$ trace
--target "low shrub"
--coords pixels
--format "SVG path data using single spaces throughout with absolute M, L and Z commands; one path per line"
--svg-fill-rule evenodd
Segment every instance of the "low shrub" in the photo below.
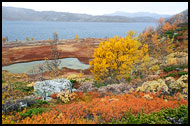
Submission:
M 178 76 L 180 77 L 180 76 L 188 74 L 188 72 L 182 71 L 180 72 L 178 72 Z
M 158 112 L 154 112 L 150 114 L 145 114 L 142 112 L 141 114 L 137 114 L 137 116 L 134 115 L 129 112 L 126 114 L 125 114 L 126 116 L 118 120 L 112 120 L 111 124 L 188 124 L 188 105 L 182 105 L 178 107 L 173 109 L 164 109 Z
M 17 82 L 16 81 L 13 85 L 17 91 L 18 90 L 25 92 L 29 92 L 33 90 L 35 88 L 31 87 L 27 87 L 27 85 L 26 87 L 27 83 Z
M 67 103 L 75 99 L 76 95 L 73 91 L 73 93 L 71 93 L 67 90 L 65 91 L 63 91 L 57 94 L 57 98 L 59 98 L 63 103 Z
M 169 36 L 170 40 L 173 36 L 174 34 L 174 31 L 167 31 L 163 34 L 166 36 Z
M 34 115 L 41 114 L 43 111 L 44 113 L 45 108 L 33 108 L 31 109 L 30 109 L 23 113 L 22 111 L 20 114 L 20 115 L 22 118 L 31 117 Z
M 170 74 L 169 74 L 165 76 L 164 77 L 164 78 L 169 77 L 176 77 L 178 75 L 176 73 L 172 73 Z
M 188 67 L 188 64 L 184 64 L 186 65 L 181 65 L 171 66 L 165 67 L 163 68 L 164 72 L 169 72 L 175 70 L 177 69 L 175 68 L 179 68 L 183 69 Z
M 100 83 L 96 81 L 95 80 L 93 84 L 94 86 L 95 87 L 100 88 L 101 87 L 109 85 L 105 83 Z
M 77 81 L 72 79 L 70 81 L 71 83 L 75 83 Z
M 56 99 L 57 98 L 57 94 L 59 93 L 54 93 L 50 95 L 51 98 Z
M 39 107 L 43 104 L 49 104 L 47 105 L 51 104 L 47 101 L 43 100 L 37 100 L 37 103 L 33 105 Z
M 165 76 L 164 77 L 164 78 L 169 77 L 178 77 L 176 76 L 181 77 L 183 75 L 187 75 L 188 73 L 189 72 L 181 71 L 177 73 L 172 73 Z
M 42 114 L 35 115 L 30 118 L 26 118 L 17 122 L 17 123 L 28 124 L 66 124 L 87 123 L 91 123 L 91 121 L 98 124 L 107 122 L 108 123 L 112 121 L 112 119 L 113 119 L 117 120 L 125 117 L 124 112 L 128 112 L 130 107 L 132 107 L 131 112 L 132 114 L 137 115 L 138 113 L 142 113 L 142 107 L 145 114 L 150 114 L 153 112 L 158 112 L 162 110 L 162 108 L 166 109 L 170 108 L 174 108 L 180 106 L 179 104 L 184 105 L 188 105 L 188 100 L 180 99 L 176 96 L 173 97 L 167 96 L 167 101 L 162 97 L 157 97 L 157 95 L 150 93 L 148 94 L 154 99 L 145 99 L 144 97 L 145 93 L 140 92 L 140 93 L 135 92 L 131 92 L 130 94 L 117 95 L 107 96 L 99 98 L 95 98 L 89 97 L 89 93 L 87 99 L 93 99 L 87 102 L 81 101 L 73 102 L 69 104 L 59 104 L 55 106 L 52 106 L 51 110 L 47 112 L 43 112 Z M 96 120 L 98 116 L 102 116 L 100 120 Z M 85 95 L 83 96 L 81 92 L 80 95 L 82 98 L 86 96 Z M 81 120 L 83 120 L 86 119 L 86 122 L 81 122 Z M 185 113 L 189 111 L 186 109 L 184 109 Z M 93 94 L 93 97 L 98 96 L 95 94 Z M 181 117 L 183 113 L 183 111 L 182 110 L 181 113 Z M 186 114 L 184 114 L 184 117 L 186 117 Z M 185 120 L 186 118 L 182 119 Z M 149 119 L 150 120 L 151 116 Z
M 186 30 L 186 28 L 185 27 L 181 27 L 175 30 L 178 31 Z

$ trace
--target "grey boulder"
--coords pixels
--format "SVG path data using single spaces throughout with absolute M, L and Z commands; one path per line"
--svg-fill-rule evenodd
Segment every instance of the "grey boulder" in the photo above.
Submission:
M 43 97 L 45 101 L 46 99 L 46 98 L 50 97 L 50 95 L 56 92 L 57 93 L 61 92 L 62 90 L 66 90 L 65 89 L 70 91 L 71 93 L 72 91 L 72 84 L 69 80 L 65 79 L 60 78 L 62 79 L 58 79 L 50 80 L 40 81 L 36 82 L 36 84 L 34 86 L 34 94 L 39 97 Z

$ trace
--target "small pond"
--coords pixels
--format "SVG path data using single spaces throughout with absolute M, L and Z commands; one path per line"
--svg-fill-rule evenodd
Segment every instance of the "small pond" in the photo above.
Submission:
M 35 61 L 23 63 L 18 63 L 2 67 L 2 70 L 6 70 L 10 72 L 11 73 L 24 73 L 24 72 L 28 73 L 29 70 L 33 68 L 33 66 L 35 66 L 39 64 L 42 64 L 46 61 L 42 60 L 40 61 Z M 60 70 L 63 66 L 64 67 L 77 70 L 84 70 L 89 68 L 90 66 L 87 64 L 85 64 L 81 62 L 76 58 L 62 58 L 64 59 L 59 59 L 61 60 L 61 64 L 59 66 Z

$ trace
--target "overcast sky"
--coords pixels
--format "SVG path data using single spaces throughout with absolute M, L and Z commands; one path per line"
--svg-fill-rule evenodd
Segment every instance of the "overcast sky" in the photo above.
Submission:
M 179 13 L 184 10 L 187 9 L 188 9 L 188 2 L 2 2 L 2 6 L 6 6 L 19 7 L 33 9 L 37 11 L 53 11 L 64 12 L 79 13 L 95 15 L 99 15 L 108 14 L 112 13 L 116 11 L 131 12 L 148 12 L 162 14 L 167 14 L 171 15 Z

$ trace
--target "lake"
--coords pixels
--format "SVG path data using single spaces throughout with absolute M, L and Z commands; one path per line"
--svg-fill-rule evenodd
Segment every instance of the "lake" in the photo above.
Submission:
M 133 30 L 138 33 L 141 33 L 144 29 L 149 27 L 150 26 L 154 27 L 154 28 L 158 25 L 155 23 L 149 23 L 151 22 L 143 23 L 119 23 L 99 22 L 49 22 L 41 21 L 37 22 L 25 21 L 7 21 L 3 20 L 2 23 L 2 36 L 4 37 L 8 36 L 8 40 L 11 41 L 15 41 L 16 39 L 21 40 L 26 40 L 26 37 L 29 37 L 30 40 L 32 36 L 35 40 L 46 40 L 49 38 L 53 39 L 53 33 L 57 31 L 59 35 L 59 39 L 71 39 L 75 38 L 76 34 L 78 34 L 79 38 L 107 38 L 117 36 L 115 35 L 122 36 L 126 36 L 126 32 L 130 31 L 128 30 Z
M 28 73 L 29 70 L 33 68 L 33 66 L 35 66 L 39 64 L 43 64 L 45 61 L 43 60 L 41 61 L 35 61 L 23 63 L 18 63 L 2 67 L 2 70 L 6 70 L 10 72 L 11 73 L 24 73 L 24 72 Z M 89 68 L 90 66 L 87 64 L 85 64 L 81 62 L 76 58 L 62 58 L 64 59 L 59 59 L 61 60 L 61 64 L 59 66 L 60 70 L 63 66 L 64 67 L 77 70 L 84 70 Z

